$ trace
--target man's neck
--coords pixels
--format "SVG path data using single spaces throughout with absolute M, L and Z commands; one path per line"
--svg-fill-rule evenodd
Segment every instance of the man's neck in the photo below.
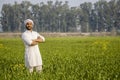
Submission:
M 31 30 L 26 30 L 31 32 L 33 31 Z

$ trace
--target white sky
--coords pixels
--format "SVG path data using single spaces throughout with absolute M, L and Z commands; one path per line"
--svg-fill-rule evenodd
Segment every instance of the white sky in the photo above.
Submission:
M 0 1 L 0 12 L 3 4 L 9 4 L 7 3 L 14 4 L 15 1 L 18 1 L 16 2 L 21 3 L 23 1 L 29 1 L 34 4 L 41 3 L 39 2 L 44 2 L 46 5 L 47 1 L 53 1 L 55 1 L 53 2 L 58 1 L 62 1 L 64 3 L 66 1 L 68 1 L 69 6 L 78 6 L 82 3 L 86 2 L 90 2 L 94 3 L 100 0 L 1 0 Z M 109 1 L 111 0 L 107 0 L 105 1 Z
M 1 6 L 5 3 L 14 3 L 15 1 L 19 2 L 24 1 L 30 1 L 32 3 L 36 3 L 34 4 L 42 2 L 46 3 L 48 1 L 50 1 L 50 0 L 0 0 L 0 6 Z M 57 1 L 62 1 L 63 2 L 68 1 L 69 3 L 69 5 L 74 6 L 78 6 L 82 3 L 86 2 L 90 2 L 94 3 L 100 0 L 59 0 Z M 54 2 L 58 0 L 52 0 L 51 1 L 55 1 Z M 111 0 L 107 0 L 105 1 L 109 1 Z

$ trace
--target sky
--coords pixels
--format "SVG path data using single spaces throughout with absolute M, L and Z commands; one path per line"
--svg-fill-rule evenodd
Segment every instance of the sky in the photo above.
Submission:
M 82 3 L 86 2 L 90 2 L 94 3 L 100 0 L 50 0 L 55 2 L 56 1 L 62 1 L 63 2 L 68 1 L 70 6 L 78 6 Z M 12 3 L 12 4 L 16 1 L 19 3 L 23 1 L 30 1 L 32 3 L 36 3 L 34 4 L 42 2 L 46 3 L 47 1 L 51 1 L 49 0 L 0 0 L 0 6 L 1 8 L 3 4 L 8 3 Z M 107 0 L 105 1 L 109 1 L 111 0 Z
M 21 3 L 23 1 L 29 1 L 34 4 L 41 3 L 39 2 L 44 2 L 46 5 L 47 1 L 52 1 L 54 2 L 57 1 L 62 1 L 64 3 L 66 1 L 68 1 L 69 6 L 73 7 L 76 6 L 76 7 L 85 2 L 90 2 L 94 3 L 100 0 L 1 0 L 0 1 L 0 10 L 1 12 L 2 5 L 5 4 L 10 4 L 8 3 L 13 4 L 14 4 L 15 1 L 18 1 L 16 2 Z M 109 1 L 111 0 L 107 0 L 105 1 Z

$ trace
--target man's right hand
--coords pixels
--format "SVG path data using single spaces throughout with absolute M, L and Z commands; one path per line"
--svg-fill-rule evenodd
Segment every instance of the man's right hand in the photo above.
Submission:
M 32 42 L 30 46 L 34 46 L 38 44 L 39 43 L 35 40 L 37 39 L 33 40 L 32 41 Z

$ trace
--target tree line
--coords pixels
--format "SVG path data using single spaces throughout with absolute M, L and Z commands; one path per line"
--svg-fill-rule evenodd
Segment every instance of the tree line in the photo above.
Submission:
M 23 1 L 20 3 L 14 2 L 14 4 L 13 5 L 9 4 L 4 4 L 2 7 L 0 21 L 4 32 L 22 32 L 25 30 L 24 21 L 25 19 L 29 18 L 33 20 L 34 22 L 34 29 L 38 31 L 39 32 L 74 32 L 78 31 L 83 32 L 93 32 L 97 31 L 98 32 L 105 31 L 109 32 L 113 30 L 114 29 L 119 30 L 120 28 L 120 0 L 112 0 L 108 2 L 105 0 L 99 0 L 99 1 L 93 4 L 91 2 L 87 2 L 83 3 L 78 6 L 74 7 L 70 7 L 68 1 L 65 1 L 64 3 L 61 1 L 56 1 L 54 4 L 53 1 L 48 1 L 47 4 L 44 4 L 44 2 L 41 2 L 37 4 L 32 4 L 31 2 L 27 1 Z

